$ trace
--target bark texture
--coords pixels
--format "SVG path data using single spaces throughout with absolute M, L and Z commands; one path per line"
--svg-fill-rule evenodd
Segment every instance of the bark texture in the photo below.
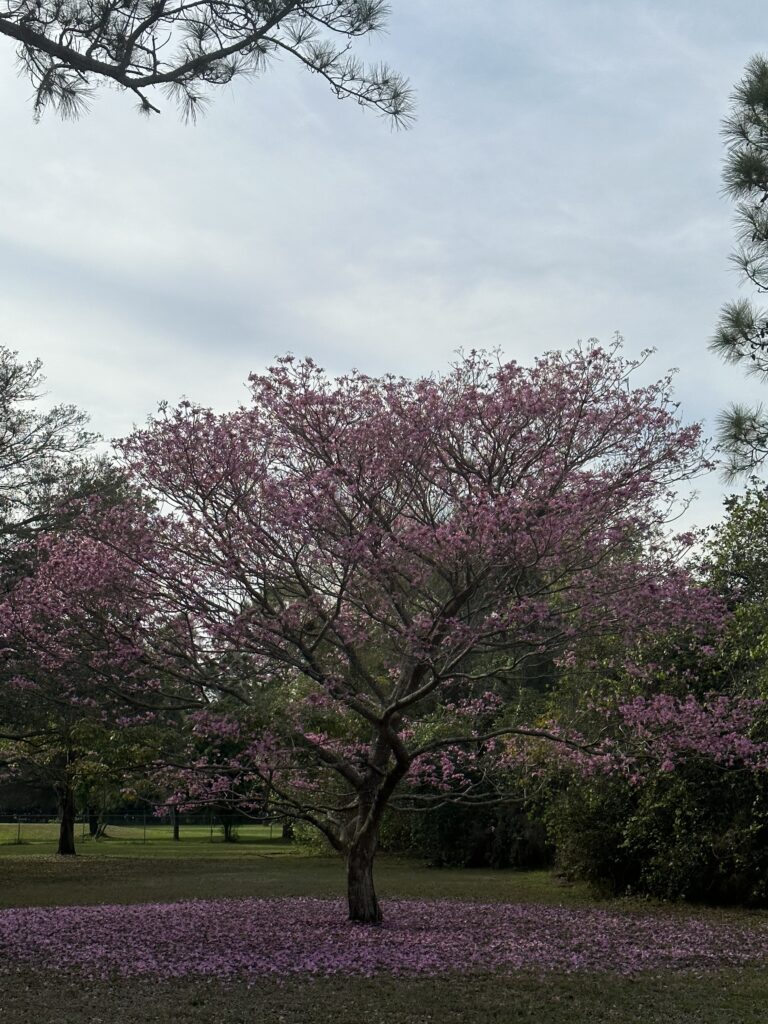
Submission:
M 72 856 L 76 854 L 74 833 L 75 829 L 75 801 L 73 789 L 65 783 L 60 786 L 58 791 L 59 799 L 60 826 L 57 853 L 62 856 Z
M 373 868 L 376 846 L 376 837 L 366 837 L 353 845 L 347 855 L 347 881 L 349 920 L 358 923 L 379 925 L 383 919 L 375 891 L 373 877 Z

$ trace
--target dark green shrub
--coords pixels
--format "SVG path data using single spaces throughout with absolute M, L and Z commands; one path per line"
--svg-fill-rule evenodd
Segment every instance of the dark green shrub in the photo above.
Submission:
M 636 866 L 623 847 L 624 827 L 634 812 L 638 794 L 626 784 L 604 778 L 592 780 L 571 779 L 562 789 L 556 790 L 545 805 L 543 816 L 547 835 L 555 850 L 555 867 L 568 878 L 588 881 L 595 889 L 613 894 L 629 891 L 637 882 Z
M 669 899 L 768 906 L 768 778 L 765 773 L 724 769 L 708 761 L 692 759 L 672 772 L 658 772 L 637 787 L 620 778 L 573 779 L 551 798 L 544 813 L 549 836 L 556 848 L 556 863 L 563 873 L 615 894 L 631 893 Z

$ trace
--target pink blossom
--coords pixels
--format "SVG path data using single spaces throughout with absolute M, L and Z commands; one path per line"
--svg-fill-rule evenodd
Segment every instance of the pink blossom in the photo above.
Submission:
M 244 899 L 135 905 L 13 909 L 0 911 L 0 974 L 26 967 L 81 972 L 85 978 L 136 977 L 179 978 L 193 976 L 253 979 L 264 976 L 331 975 L 433 975 L 484 972 L 613 972 L 629 976 L 644 971 L 697 971 L 768 964 L 768 922 L 758 914 L 750 924 L 725 923 L 704 915 L 657 914 L 500 903 L 480 904 L 444 900 L 432 901 L 387 900 L 388 918 L 381 928 L 365 929 L 344 920 L 344 908 L 339 900 L 295 899 Z

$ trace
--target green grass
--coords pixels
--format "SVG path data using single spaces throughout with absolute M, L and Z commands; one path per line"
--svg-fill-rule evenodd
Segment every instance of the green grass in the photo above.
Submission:
M 224 844 L 222 832 L 217 826 L 201 825 L 186 825 L 181 827 L 179 843 L 173 841 L 171 827 L 151 820 L 146 824 L 127 825 L 121 824 L 108 825 L 105 836 L 95 841 L 89 836 L 86 825 L 77 824 L 75 838 L 79 853 L 86 854 L 97 852 L 101 855 L 109 853 L 110 849 L 118 849 L 122 855 L 125 851 L 122 846 L 129 844 L 133 847 L 146 846 L 151 848 L 153 856 L 166 850 L 177 856 L 181 849 L 187 851 L 194 846 L 218 844 L 226 847 L 247 846 L 254 843 L 281 842 L 281 830 L 279 826 L 247 824 L 237 827 L 237 844 Z M 7 854 L 6 847 L 23 848 L 24 853 L 30 853 L 30 847 L 40 848 L 40 852 L 55 853 L 59 829 L 58 823 L 52 821 L 44 823 L 0 823 L 0 856 Z
M 98 981 L 27 972 L 2 978 L 2 1019 L 13 1024 L 157 1024 L 311 1024 L 561 1024 L 765 1024 L 768 1014 L 768 978 L 762 971 L 715 973 L 706 977 L 644 976 L 633 980 L 608 975 L 566 976 L 461 977 L 420 980 L 388 979 L 330 979 L 282 984 L 266 981 L 250 986 L 238 983 Z
M 549 1024 L 767 1024 L 768 977 L 764 971 L 730 970 L 704 976 L 651 974 L 629 979 L 609 975 L 481 976 L 428 979 L 330 979 L 246 984 L 197 981 L 88 981 L 51 972 L 26 971 L 1 978 L 0 1020 L 15 1024 L 88 1024 L 117 1021 L 123 1024 L 152 1024 L 172 1020 L 192 1024 L 374 1024 L 432 1024 L 540 1022 Z M 245 896 L 338 895 L 344 892 L 343 869 L 338 858 L 311 855 L 262 832 L 230 846 L 188 829 L 180 844 L 154 833 L 146 846 L 113 830 L 114 839 L 81 843 L 82 855 L 71 859 L 52 856 L 50 842 L 0 846 L 0 906 L 124 903 Z M 583 886 L 564 885 L 545 872 L 433 870 L 408 860 L 380 857 L 375 875 L 380 896 L 508 901 L 593 906 L 595 902 Z M 717 917 L 740 917 L 740 912 L 699 908 L 693 912 Z M 670 913 L 692 913 L 691 908 L 669 907 Z M 649 907 L 639 902 L 631 908 L 640 913 Z
M 341 859 L 303 854 L 301 850 L 278 842 L 257 844 L 174 844 L 179 850 L 145 852 L 139 848 L 95 845 L 76 858 L 61 858 L 37 851 L 37 847 L 5 847 L 0 855 L 0 906 L 65 905 L 108 903 L 170 902 L 183 899 L 204 898 L 291 896 L 340 896 L 346 888 Z M 584 886 L 558 884 L 547 872 L 432 869 L 412 861 L 380 856 L 376 869 L 376 884 L 381 897 L 448 898 L 483 901 L 511 901 L 586 905 L 591 899 Z

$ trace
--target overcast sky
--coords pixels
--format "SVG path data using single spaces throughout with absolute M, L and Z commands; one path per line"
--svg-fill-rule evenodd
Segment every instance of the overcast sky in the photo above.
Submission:
M 768 13 L 764 3 L 714 0 L 506 0 L 393 0 L 388 32 L 358 46 L 361 57 L 387 61 L 409 77 L 417 92 L 418 118 L 411 131 L 396 133 L 374 114 L 335 99 L 319 79 L 283 62 L 261 78 L 220 91 L 198 126 L 184 126 L 166 101 L 162 115 L 146 121 L 126 94 L 103 90 L 88 116 L 73 125 L 50 113 L 33 124 L 29 82 L 16 78 L 12 44 L 0 39 L 0 280 L 0 342 L 44 363 L 52 400 L 74 402 L 91 414 L 94 427 L 108 437 L 123 435 L 166 400 L 188 397 L 223 410 L 245 399 L 245 377 L 287 351 L 312 356 L 330 371 L 418 374 L 444 369 L 458 348 L 495 348 L 520 361 L 592 336 L 607 342 L 620 330 L 630 356 L 653 346 L 652 377 L 678 366 L 677 393 L 685 418 L 701 420 L 711 435 L 717 411 L 729 401 L 757 396 L 761 390 L 706 351 L 719 306 L 739 293 L 739 281 L 727 262 L 732 240 L 732 209 L 720 193 L 720 121 L 750 55 L 768 50 Z M 702 483 L 693 521 L 717 519 L 724 488 L 715 475 Z

